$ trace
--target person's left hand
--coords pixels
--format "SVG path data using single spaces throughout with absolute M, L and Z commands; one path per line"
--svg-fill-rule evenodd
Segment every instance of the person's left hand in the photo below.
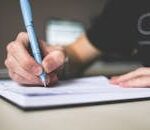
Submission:
M 117 76 L 112 77 L 110 81 L 113 85 L 114 84 L 124 87 L 138 87 L 136 88 L 145 87 L 150 87 L 150 67 L 144 67 L 140 68 L 136 70 L 126 74 L 125 75 Z

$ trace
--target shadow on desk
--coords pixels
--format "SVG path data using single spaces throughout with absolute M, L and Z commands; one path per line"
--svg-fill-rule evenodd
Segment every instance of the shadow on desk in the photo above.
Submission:
M 93 63 L 83 72 L 83 76 L 89 76 L 102 75 L 109 76 L 107 77 L 111 76 L 123 74 L 134 70 L 140 67 L 142 67 L 141 63 L 137 62 L 126 61 L 122 62 L 109 62 L 101 61 L 97 61 Z

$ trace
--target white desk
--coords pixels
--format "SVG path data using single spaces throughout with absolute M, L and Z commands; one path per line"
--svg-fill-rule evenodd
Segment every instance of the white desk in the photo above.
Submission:
M 87 107 L 69 108 L 65 109 L 47 110 L 42 111 L 26 112 L 23 111 L 6 102 L 1 99 L 0 100 L 0 130 L 150 130 L 150 101 L 133 102 L 127 103 L 116 104 L 102 105 Z

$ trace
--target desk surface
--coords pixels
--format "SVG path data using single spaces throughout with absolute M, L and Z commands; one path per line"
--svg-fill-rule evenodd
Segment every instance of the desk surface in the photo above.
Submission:
M 60 130 L 113 130 L 150 130 L 150 101 L 146 101 L 134 102 L 126 103 L 114 104 L 102 105 L 86 107 L 70 108 L 64 109 L 48 110 L 29 112 L 25 112 L 6 102 L 1 99 L 0 100 L 0 129 L 3 130 Z

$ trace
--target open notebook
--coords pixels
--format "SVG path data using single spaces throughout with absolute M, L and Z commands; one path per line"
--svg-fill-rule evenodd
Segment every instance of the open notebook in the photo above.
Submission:
M 19 106 L 24 109 L 37 109 L 47 107 L 55 107 L 75 105 L 101 103 L 117 101 L 131 100 L 138 99 L 142 99 L 149 98 L 150 96 L 150 89 L 148 88 L 122 88 L 118 86 L 112 85 L 111 85 L 106 77 L 99 76 L 97 77 L 92 77 L 77 79 L 70 80 L 66 81 L 62 81 L 58 83 L 55 87 L 50 88 L 38 87 L 28 87 L 22 86 L 10 80 L 1 80 L 0 83 L 0 95 L 6 99 Z

